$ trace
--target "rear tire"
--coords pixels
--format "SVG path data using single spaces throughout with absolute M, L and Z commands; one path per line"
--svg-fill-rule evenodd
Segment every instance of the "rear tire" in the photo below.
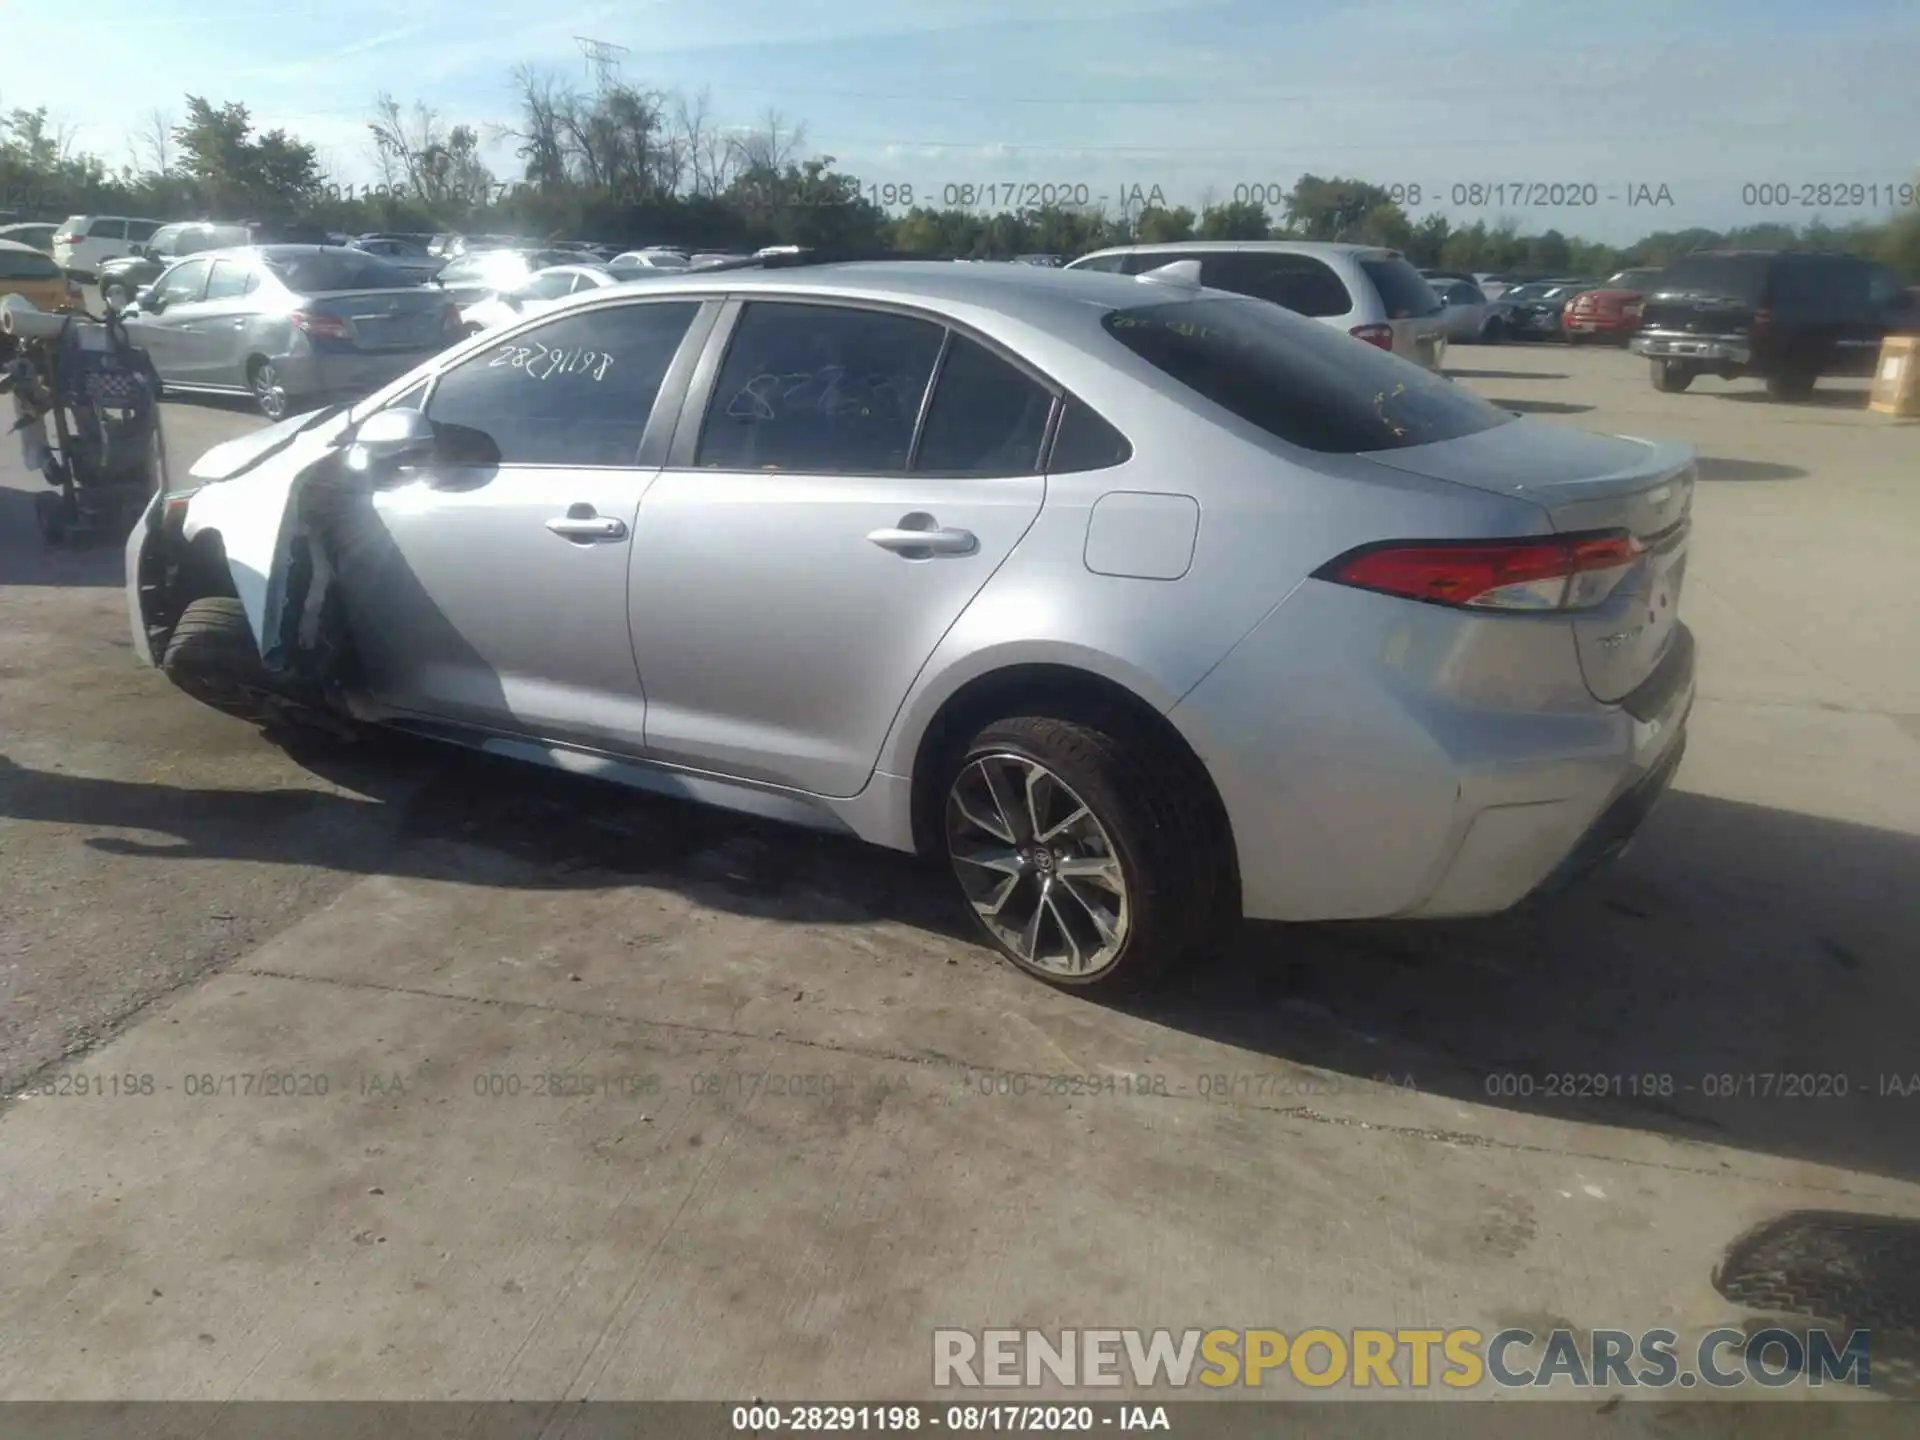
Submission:
M 1683 362 L 1656 358 L 1650 361 L 1651 384 L 1655 390 L 1664 393 L 1677 393 L 1685 391 L 1692 384 L 1697 372 L 1689 365 Z
M 248 380 L 256 405 L 268 420 L 277 423 L 290 413 L 290 401 L 274 365 L 264 357 L 256 356 L 248 366 Z
M 1188 766 L 1171 763 L 1162 745 L 1121 725 L 1093 725 L 1039 715 L 998 719 L 977 733 L 947 777 L 942 827 L 948 856 L 965 899 L 987 940 L 1016 967 L 1056 987 L 1107 996 L 1138 991 L 1220 934 L 1228 897 L 1238 898 L 1225 841 Z

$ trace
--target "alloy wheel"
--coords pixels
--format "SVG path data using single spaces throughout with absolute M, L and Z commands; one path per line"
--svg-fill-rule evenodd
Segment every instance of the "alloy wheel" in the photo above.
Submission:
M 1129 935 L 1130 909 L 1126 877 L 1109 835 L 1092 811 L 1068 785 L 1039 762 L 1018 754 L 996 753 L 973 757 L 954 780 L 947 801 L 946 830 L 949 853 L 962 888 L 987 930 L 1020 964 L 1046 975 L 1086 981 L 1113 966 Z
M 276 421 L 285 418 L 288 403 L 286 394 L 279 381 L 276 368 L 269 362 L 263 362 L 256 366 L 253 375 L 253 387 L 259 408 L 268 419 Z

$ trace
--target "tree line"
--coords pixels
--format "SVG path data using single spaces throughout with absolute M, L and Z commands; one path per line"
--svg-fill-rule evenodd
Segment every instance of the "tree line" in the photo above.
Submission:
M 349 233 L 458 231 L 723 250 L 781 244 L 998 258 L 1030 253 L 1073 255 L 1119 243 L 1280 238 L 1357 241 L 1394 247 L 1424 268 L 1598 276 L 1625 265 L 1663 264 L 1688 251 L 1720 245 L 1811 246 L 1869 254 L 1920 283 L 1920 209 L 1889 220 L 1844 226 L 1765 224 L 1724 231 L 1695 228 L 1653 233 L 1620 247 L 1549 230 L 1524 234 L 1513 220 L 1458 225 L 1444 214 L 1411 215 L 1387 188 L 1358 178 L 1302 175 L 1275 210 L 1250 201 L 1177 206 L 1137 193 L 1119 207 L 1048 205 L 1012 211 L 918 205 L 898 214 L 874 201 L 895 187 L 864 185 L 831 155 L 808 153 L 804 130 L 771 111 L 752 127 L 721 126 L 705 93 L 690 97 L 619 82 L 586 91 L 525 67 L 515 72 L 518 119 L 489 133 L 381 93 L 368 110 L 368 151 L 382 178 L 377 186 L 338 185 L 314 145 L 280 128 L 260 130 L 246 104 L 186 96 L 182 118 L 150 113 L 128 137 L 128 157 L 119 165 L 83 148 L 41 108 L 0 110 L 0 214 L 51 219 L 82 213 L 291 222 Z M 509 141 L 519 173 L 497 176 L 484 158 L 487 139 Z

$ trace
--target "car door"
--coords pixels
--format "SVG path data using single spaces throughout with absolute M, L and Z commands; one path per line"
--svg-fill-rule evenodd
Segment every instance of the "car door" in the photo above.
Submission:
M 98 266 L 106 261 L 128 253 L 127 222 L 123 219 L 102 218 L 91 222 L 74 261 L 75 268 L 97 272 Z
M 866 785 L 894 714 L 930 653 L 1035 520 L 1045 491 L 1037 460 L 1054 394 L 1032 376 L 978 342 L 918 316 L 842 303 L 751 300 L 723 319 L 725 357 L 705 359 L 665 468 L 640 506 L 629 587 L 635 653 L 647 692 L 647 754 L 670 764 L 832 796 L 854 795 Z
M 194 382 L 211 385 L 242 386 L 246 383 L 246 364 L 250 357 L 249 324 L 257 305 L 252 298 L 262 282 L 258 269 L 247 260 L 215 256 L 205 295 L 188 325 L 193 337 Z
M 659 464 L 642 465 L 640 448 L 664 380 L 703 307 L 696 299 L 593 307 L 514 331 L 438 376 L 423 409 L 437 436 L 436 455 L 385 479 L 359 509 L 341 570 L 349 624 L 369 695 L 392 710 L 580 745 L 637 752 L 643 741 L 644 702 L 628 628 L 628 560 L 636 509 Z
M 211 261 L 196 257 L 174 264 L 153 283 L 153 297 L 161 303 L 157 311 L 143 305 L 134 326 L 137 342 L 145 348 L 163 382 L 190 384 L 197 369 L 204 369 L 204 361 L 196 354 L 194 324 L 211 273 Z

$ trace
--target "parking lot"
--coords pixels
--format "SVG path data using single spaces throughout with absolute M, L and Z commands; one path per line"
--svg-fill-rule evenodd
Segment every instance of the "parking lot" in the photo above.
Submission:
M 1536 911 L 1471 923 L 1263 929 L 1129 1010 L 1100 1007 L 1023 980 L 975 943 L 945 885 L 904 857 L 476 758 L 403 745 L 297 759 L 181 696 L 131 659 L 119 552 L 44 552 L 12 439 L 0 454 L 0 1077 L 0 1363 L 4 1398 L 717 1398 L 929 1395 L 934 1327 L 1436 1326 L 1707 1329 L 1763 1323 L 1713 1278 L 1736 1236 L 1792 1211 L 1843 1211 L 1920 1224 L 1920 665 L 1920 424 L 1866 412 L 1861 386 L 1831 381 L 1805 405 L 1775 404 L 1751 381 L 1654 394 L 1643 361 L 1615 350 L 1456 346 L 1455 378 L 1513 409 L 1591 428 L 1694 443 L 1703 458 L 1684 611 L 1701 644 L 1701 689 L 1680 781 L 1628 856 L 1599 880 Z M 1886 1294 L 1917 1280 L 1893 1263 L 1782 1314 L 1879 1325 Z M 168 404 L 167 442 L 177 464 L 259 422 L 238 405 Z M 1876 1383 L 1920 1393 L 1897 1337 L 1875 1347 Z

